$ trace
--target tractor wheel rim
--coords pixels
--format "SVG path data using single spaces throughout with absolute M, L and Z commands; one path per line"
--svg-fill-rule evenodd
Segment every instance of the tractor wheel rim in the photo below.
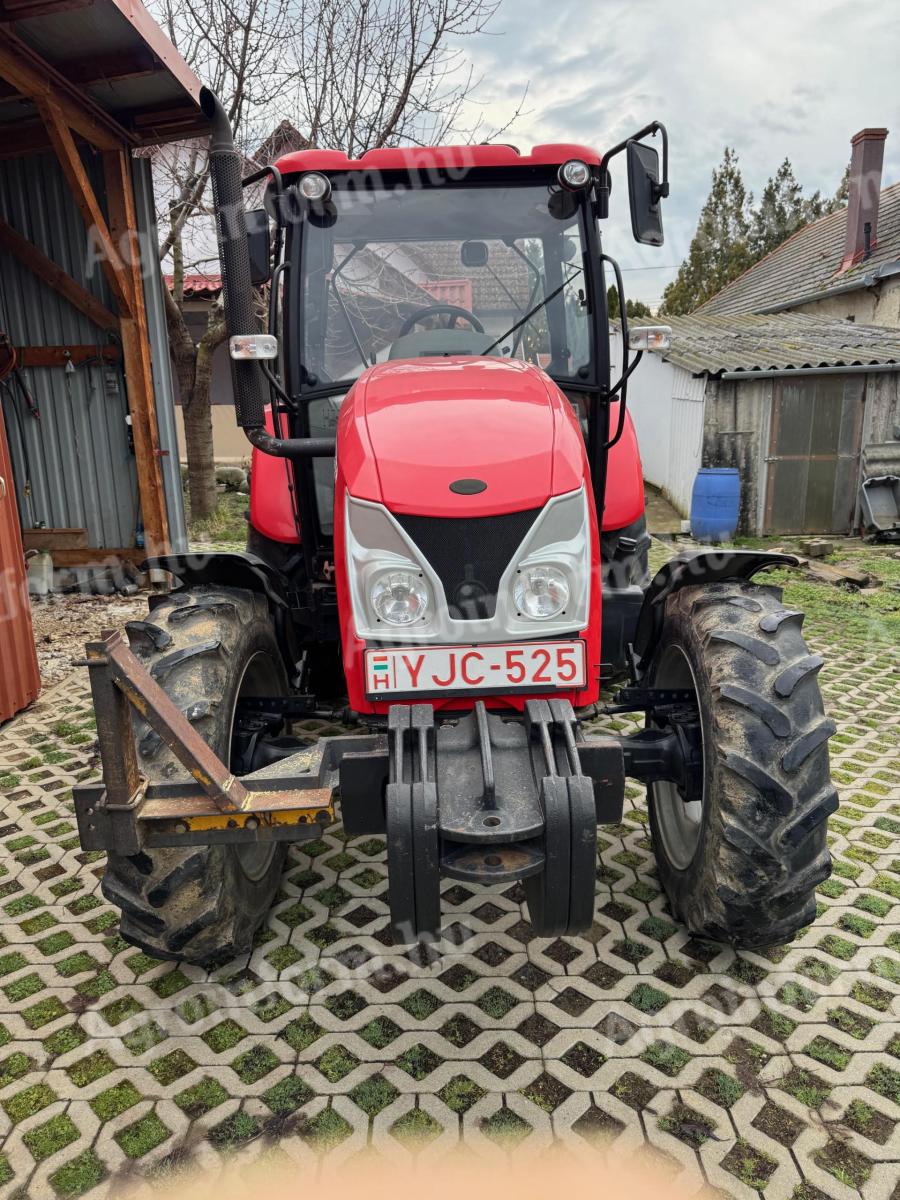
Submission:
M 236 693 L 229 736 L 228 761 L 231 762 L 233 728 L 238 704 L 242 697 L 257 694 L 273 694 L 278 691 L 277 672 L 273 670 L 268 656 L 258 651 L 247 661 Z M 236 856 L 245 875 L 254 883 L 262 879 L 268 871 L 277 849 L 276 842 L 256 842 L 243 845 L 235 845 Z
M 685 801 L 675 784 L 669 781 L 660 781 L 651 785 L 656 820 L 666 856 L 678 870 L 687 870 L 695 856 L 701 839 L 705 794 L 705 783 L 699 798 Z M 687 655 L 679 644 L 672 643 L 663 650 L 653 681 L 654 686 L 664 688 L 690 688 L 699 699 L 695 673 Z

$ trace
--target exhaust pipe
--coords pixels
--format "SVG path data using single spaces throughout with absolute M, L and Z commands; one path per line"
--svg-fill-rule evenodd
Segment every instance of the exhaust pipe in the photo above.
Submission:
M 230 122 L 221 102 L 211 90 L 203 87 L 199 97 L 201 108 L 212 127 L 209 142 L 210 166 L 223 291 L 225 325 L 229 337 L 258 333 L 258 320 L 254 311 L 249 250 L 247 241 L 241 180 L 241 158 L 235 147 Z M 258 363 L 231 359 L 231 365 L 237 423 L 247 431 L 264 428 L 264 413 L 267 391 Z
M 229 337 L 258 333 L 258 320 L 254 308 L 241 176 L 241 158 L 235 147 L 230 122 L 222 104 L 210 89 L 202 87 L 199 98 L 201 109 L 211 124 L 209 154 L 222 281 L 225 325 Z M 272 436 L 265 428 L 265 406 L 269 399 L 262 369 L 256 361 L 231 359 L 234 399 L 237 420 L 252 444 L 267 454 L 285 458 L 329 457 L 335 454 L 335 440 L 326 438 L 281 439 Z

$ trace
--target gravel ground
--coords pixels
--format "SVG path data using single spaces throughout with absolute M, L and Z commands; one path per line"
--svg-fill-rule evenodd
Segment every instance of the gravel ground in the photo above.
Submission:
M 120 629 L 126 621 L 145 615 L 147 606 L 146 594 L 140 594 L 130 598 L 74 594 L 70 595 L 55 595 L 46 599 L 31 601 L 35 640 L 44 691 L 62 681 L 73 669 L 73 661 L 83 657 L 85 642 L 97 637 L 102 630 L 110 628 Z

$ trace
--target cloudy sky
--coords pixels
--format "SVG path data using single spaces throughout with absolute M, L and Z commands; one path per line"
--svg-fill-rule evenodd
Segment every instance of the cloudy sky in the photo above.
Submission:
M 636 246 L 629 235 L 623 166 L 613 171 L 612 217 L 608 223 L 606 248 L 625 265 L 627 294 L 649 301 L 657 300 L 686 251 L 715 166 L 727 144 L 737 149 L 748 188 L 757 193 L 787 155 L 806 191 L 833 192 L 848 160 L 850 137 L 864 126 L 887 126 L 884 184 L 900 181 L 900 5 L 894 0 L 746 0 L 741 4 L 699 0 L 504 0 L 488 32 L 468 43 L 467 50 L 483 80 L 479 97 L 488 122 L 501 123 L 528 84 L 527 110 L 508 137 L 524 149 L 537 142 L 576 141 L 604 148 L 654 118 L 665 122 L 669 133 L 671 196 L 665 209 L 666 245 L 659 249 Z

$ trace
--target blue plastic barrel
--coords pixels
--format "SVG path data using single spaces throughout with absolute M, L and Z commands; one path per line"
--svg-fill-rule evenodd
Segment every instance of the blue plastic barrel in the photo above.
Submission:
M 722 542 L 732 540 L 737 529 L 740 507 L 740 478 L 737 468 L 703 468 L 698 471 L 693 487 L 690 517 L 692 536 L 700 542 Z

